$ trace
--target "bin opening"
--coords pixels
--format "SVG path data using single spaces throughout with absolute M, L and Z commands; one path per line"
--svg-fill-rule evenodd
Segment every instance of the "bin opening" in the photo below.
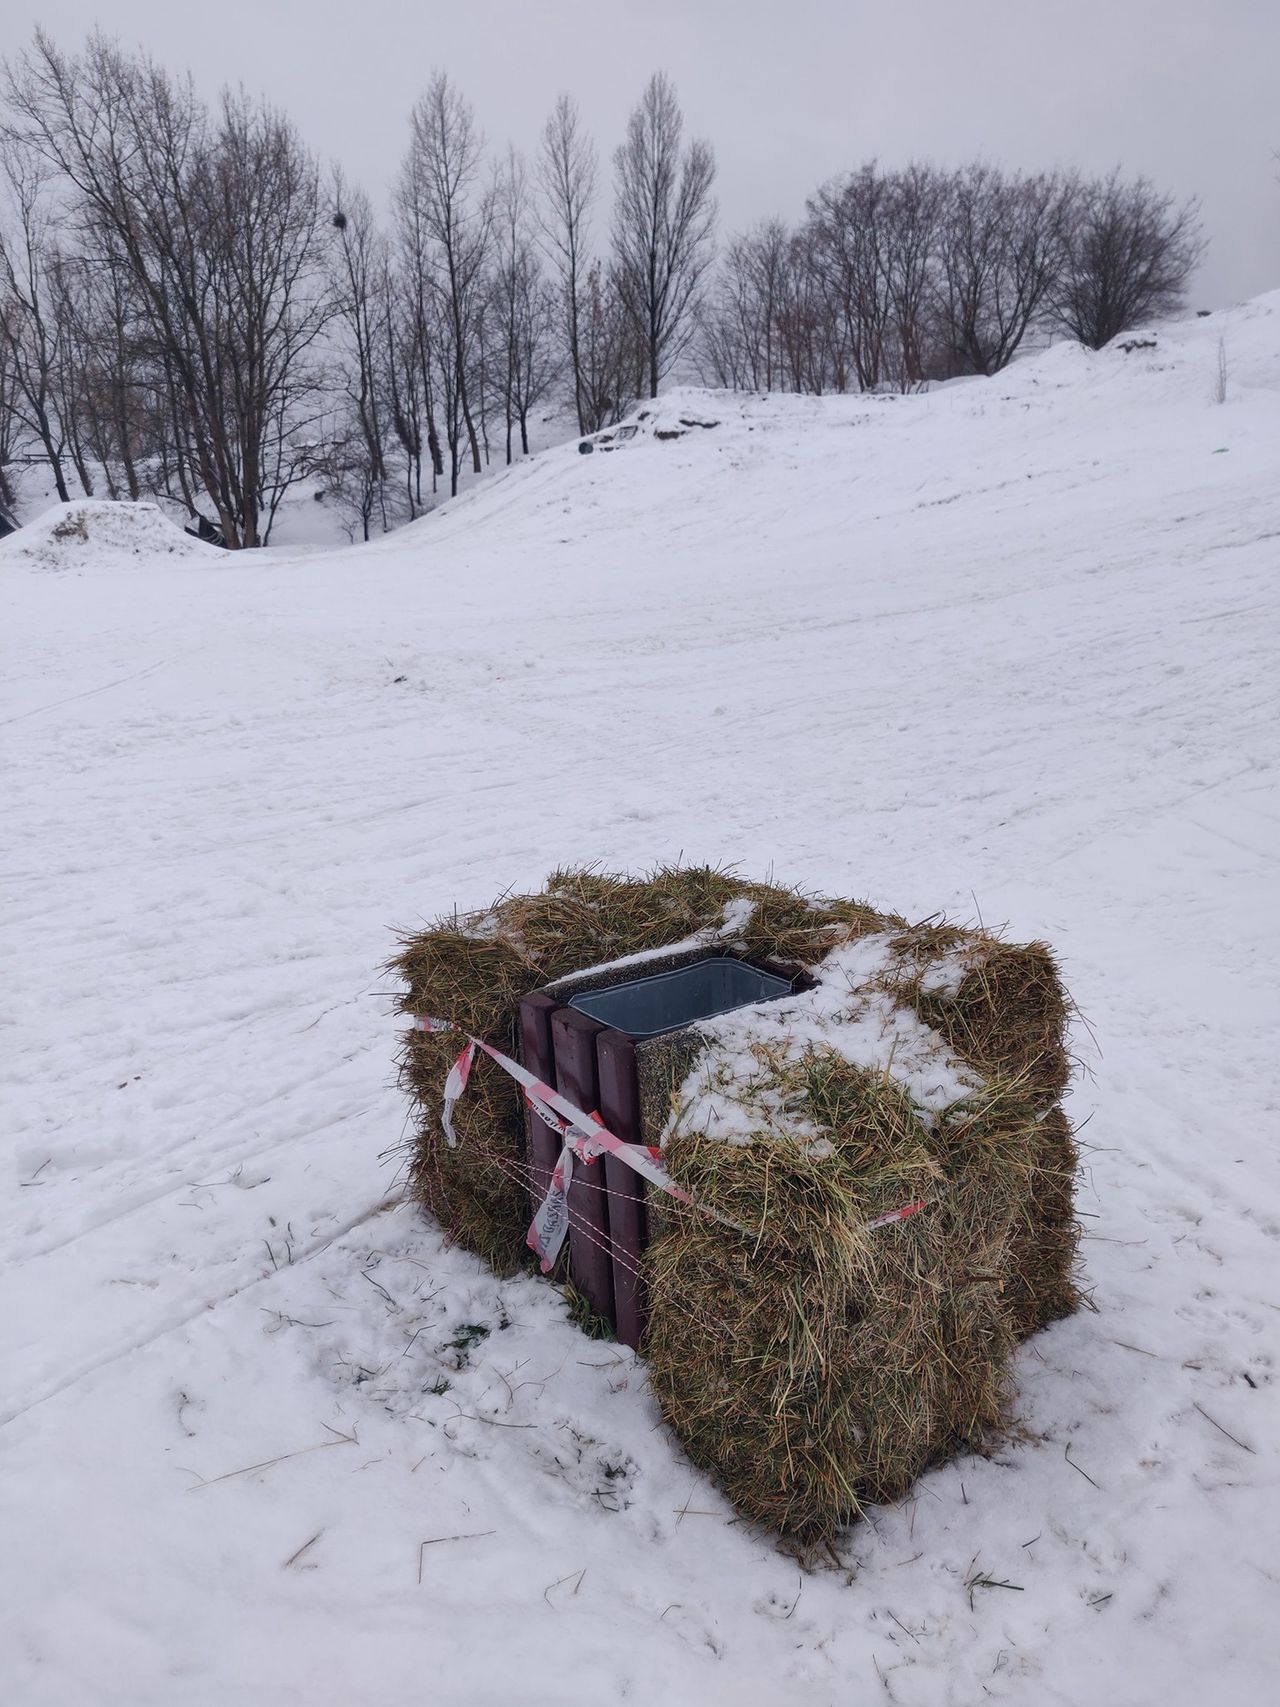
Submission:
M 739 1008 L 792 994 L 792 981 L 729 956 L 709 957 L 666 972 L 586 992 L 570 998 L 568 1006 L 634 1039 L 648 1038 Z

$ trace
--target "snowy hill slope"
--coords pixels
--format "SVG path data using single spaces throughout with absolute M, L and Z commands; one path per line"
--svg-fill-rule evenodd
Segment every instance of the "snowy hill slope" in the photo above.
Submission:
M 549 451 L 373 547 L 308 556 L 0 571 L 3 649 L 6 1141 L 0 1209 L 0 1528 L 0 1652 L 21 1705 L 403 1702 L 750 1702 L 1199 1702 L 1211 1687 L 1259 1700 L 1275 1663 L 1280 1213 L 1275 659 L 1280 601 L 1280 295 L 1160 333 L 1155 348 L 1050 351 L 1000 377 L 915 398 L 805 399 L 673 394 L 614 449 Z M 391 928 L 581 861 L 633 868 L 683 853 L 922 915 L 943 908 L 1054 941 L 1089 1024 L 1072 1112 L 1091 1146 L 1081 1198 L 1095 1308 L 1032 1341 L 1019 1360 L 1021 1439 L 990 1460 L 960 1460 L 849 1537 L 845 1574 L 807 1575 L 740 1524 L 667 1439 L 630 1354 L 579 1337 L 546 1287 L 491 1277 L 398 1202 L 392 1149 L 404 1132 L 385 980 Z M 1228 402 L 1212 402 L 1220 336 L 1231 372 Z

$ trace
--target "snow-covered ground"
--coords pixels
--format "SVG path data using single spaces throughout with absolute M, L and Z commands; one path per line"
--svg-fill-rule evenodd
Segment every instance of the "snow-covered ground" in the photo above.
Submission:
M 911 399 L 754 399 L 679 393 L 613 454 L 550 450 L 380 545 L 325 555 L 82 560 L 59 569 L 1 547 L 5 1139 L 0 1250 L 0 1672 L 13 1707 L 567 1703 L 1190 1703 L 1265 1700 L 1280 1658 L 1278 1001 L 1277 613 L 1280 591 L 1280 296 L 1162 333 L 1154 351 L 1053 349 L 1000 378 Z M 1072 1111 L 1091 1147 L 1080 1193 L 1095 1310 L 1055 1326 L 1019 1356 L 1021 1436 L 991 1460 L 959 1460 L 848 1537 L 846 1570 L 808 1573 L 740 1523 L 671 1442 L 629 1353 L 577 1335 L 554 1292 L 531 1279 L 499 1282 L 399 1201 L 393 1152 L 405 1133 L 384 962 L 397 928 L 579 861 L 634 868 L 683 853 L 923 916 L 941 908 L 1053 941 L 1089 1023 Z M 1219 336 L 1226 338 L 1232 395 L 1212 402 Z

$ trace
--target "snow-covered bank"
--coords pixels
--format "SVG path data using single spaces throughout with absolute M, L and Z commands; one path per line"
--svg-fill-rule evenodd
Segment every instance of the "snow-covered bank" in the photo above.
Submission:
M 717 419 L 672 441 L 642 432 L 609 455 L 548 451 L 378 546 L 311 557 L 2 570 L 5 982 L 0 1008 L 7 1087 L 0 1292 L 0 1576 L 7 1697 L 27 1707 L 254 1702 L 754 1702 L 1198 1702 L 1211 1688 L 1261 1700 L 1275 1660 L 1280 1210 L 1276 858 L 1280 296 L 1160 334 L 1155 350 L 1052 350 L 997 380 L 910 399 L 664 398 L 657 423 Z M 667 1442 L 630 1356 L 579 1337 L 539 1283 L 499 1283 L 391 1199 L 404 1110 L 392 1083 L 394 1027 L 378 972 L 396 926 L 586 859 L 637 867 L 684 852 L 920 915 L 944 907 L 1053 941 L 1098 1042 L 1071 1108 L 1092 1147 L 1082 1197 L 1096 1307 L 1033 1341 L 1019 1362 L 1026 1441 L 994 1461 L 953 1464 L 849 1540 L 854 1576 L 808 1576 L 741 1525 Z M 1220 335 L 1229 350 L 1230 401 L 1211 402 Z M 595 732 L 585 773 L 565 725 Z

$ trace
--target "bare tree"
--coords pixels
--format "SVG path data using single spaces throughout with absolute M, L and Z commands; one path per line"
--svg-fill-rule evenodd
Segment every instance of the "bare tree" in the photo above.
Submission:
M 145 56 L 129 56 L 100 34 L 92 37 L 80 58 L 66 56 L 40 31 L 31 50 L 7 74 L 9 113 L 2 130 L 60 176 L 77 220 L 127 266 L 167 398 L 179 491 L 193 510 L 203 497 L 215 507 L 227 543 L 235 547 L 264 544 L 283 493 L 306 464 L 299 452 L 316 402 L 312 352 L 327 317 L 319 275 L 322 254 L 316 166 L 283 116 L 240 95 L 224 94 L 215 118 L 196 98 L 189 81 L 178 84 Z
M 337 377 L 346 407 L 345 429 L 336 435 L 340 452 L 339 489 L 353 505 L 366 541 L 375 517 L 383 532 L 390 526 L 386 432 L 390 312 L 388 254 L 368 198 L 362 190 L 348 186 L 340 169 L 334 168 L 331 178 L 333 244 L 331 259 L 331 289 L 338 334 Z
M 332 310 L 323 279 L 324 244 L 317 167 L 288 121 L 272 109 L 251 104 L 243 95 L 224 94 L 213 144 L 213 171 L 197 181 L 208 192 L 208 271 L 212 284 L 213 320 L 220 329 L 212 413 L 230 450 L 229 496 L 239 499 L 234 519 L 242 545 L 265 544 L 284 492 L 307 471 L 307 440 L 319 416 L 321 376 L 311 357 Z
M 889 261 L 891 183 L 871 162 L 849 177 L 821 186 L 808 204 L 812 260 L 834 315 L 838 318 L 840 337 L 833 342 L 836 359 L 832 378 L 836 389 L 847 389 L 846 353 L 859 389 L 872 390 L 891 375 L 894 331 L 894 298 Z
M 505 168 L 495 187 L 494 253 L 489 288 L 488 309 L 500 346 L 493 376 L 496 399 L 502 410 L 505 424 L 505 460 L 508 466 L 513 460 L 513 437 L 516 415 L 517 372 L 519 365 L 521 275 L 526 243 L 527 175 L 523 158 L 513 146 L 509 146 Z
M 937 256 L 938 335 L 947 374 L 994 374 L 1009 363 L 1042 310 L 1063 269 L 1073 187 L 1058 174 L 1009 175 L 977 162 L 952 175 L 948 185 Z
M 849 368 L 848 343 L 843 320 L 828 297 L 818 256 L 818 245 L 811 223 L 793 235 L 788 246 L 788 263 L 783 279 L 778 316 L 778 327 L 784 388 L 817 395 L 832 389 L 840 391 L 847 389 Z
M 1179 204 L 1171 194 L 1157 190 L 1145 177 L 1125 181 L 1116 169 L 1108 177 L 1077 184 L 1073 197 L 1062 274 L 1051 294 L 1053 323 L 1090 348 L 1099 349 L 1119 333 L 1176 310 L 1183 302 L 1188 281 L 1205 248 L 1195 200 Z
M 589 269 L 590 217 L 597 187 L 597 162 L 593 143 L 582 130 L 576 105 L 568 95 L 561 94 L 543 132 L 539 171 L 543 196 L 539 222 L 559 277 L 561 321 L 579 433 L 588 431 L 588 413 L 585 407 L 581 345 L 581 301 L 586 273 Z
M 708 142 L 696 140 L 682 151 L 683 122 L 674 87 L 664 73 L 655 73 L 629 120 L 625 141 L 615 153 L 616 193 L 613 236 L 616 273 L 622 299 L 640 334 L 646 354 L 648 395 L 656 398 L 660 380 L 686 348 L 695 330 L 694 313 L 705 273 L 713 257 L 712 241 L 716 212 L 712 191 L 715 175 L 714 155 Z
M 780 219 L 762 221 L 750 230 L 730 240 L 718 270 L 713 296 L 700 306 L 697 363 L 704 383 L 768 391 L 784 383 L 780 318 L 786 298 L 791 260 L 789 233 Z
M 61 350 L 60 400 L 69 442 L 85 482 L 89 460 L 100 470 L 111 498 L 139 498 L 142 486 L 137 459 L 149 450 L 147 396 L 152 384 L 145 335 L 127 273 L 108 248 L 88 240 L 77 253 L 61 255 L 55 274 Z
M 499 185 L 496 203 L 494 261 L 490 295 L 490 315 L 497 346 L 495 362 L 497 385 L 505 422 L 505 454 L 508 465 L 513 459 L 513 430 L 518 426 L 522 454 L 529 453 L 528 427 L 530 412 L 547 394 L 558 374 L 552 337 L 555 312 L 553 293 L 543 275 L 542 261 L 531 231 L 532 210 L 527 171 L 522 156 L 512 147 Z M 573 333 L 577 336 L 577 308 Z
M 11 511 L 16 507 L 14 470 L 18 457 L 22 434 L 19 413 L 18 387 L 8 334 L 8 320 L 13 309 L 0 290 L 0 504 Z
M 431 321 L 428 311 L 428 298 L 417 275 L 408 280 L 399 272 L 389 273 L 391 312 L 388 328 L 389 359 L 388 364 L 389 393 L 396 436 L 407 458 L 406 484 L 411 518 L 424 508 L 422 481 L 425 449 L 434 494 L 445 468 L 436 415 L 437 391 L 433 361 Z
M 591 264 L 584 279 L 580 311 L 582 389 L 585 431 L 596 432 L 623 419 L 635 400 L 637 371 L 643 368 L 648 353 L 623 299 L 615 277 L 608 273 L 600 261 Z
M 450 419 L 465 428 L 475 474 L 483 468 L 468 373 L 478 356 L 477 343 L 493 217 L 493 191 L 480 183 L 483 144 L 470 107 L 444 73 L 436 73 L 413 111 L 410 151 L 402 175 L 401 201 L 410 203 L 423 238 L 433 250 L 431 273 L 443 308 L 436 318 L 442 335 L 436 342 L 442 356 L 441 375 Z M 451 491 L 457 494 L 460 433 L 451 431 Z
M 94 480 L 89 466 L 95 420 L 91 375 L 94 362 L 93 336 L 86 293 L 83 287 L 83 269 L 77 256 L 58 254 L 52 259 L 49 271 L 56 333 L 57 361 L 54 383 L 65 445 L 85 495 L 94 496 Z M 115 497 L 114 481 L 109 479 L 109 489 Z
M 449 309 L 447 291 L 434 289 L 427 299 L 426 345 L 434 356 L 444 443 L 448 451 L 450 496 L 458 493 L 464 445 L 470 446 L 474 473 L 481 470 L 481 446 L 475 423 L 477 412 L 472 410 L 468 381 L 475 371 L 474 347 L 479 340 L 478 304 L 473 304 L 468 313 L 465 337 L 460 343 L 457 325 Z
M 48 174 L 22 145 L 9 138 L 0 165 L 6 204 L 0 217 L 0 298 L 5 306 L 0 321 L 13 400 L 24 428 L 38 441 L 52 473 L 60 501 L 69 501 L 70 493 L 65 474 L 66 432 L 56 401 L 62 356 L 59 339 L 64 327 L 58 314 L 54 276 L 57 264 L 45 195 Z
M 395 200 L 399 246 L 392 284 L 391 360 L 389 366 L 396 434 L 410 461 L 409 487 L 412 516 L 423 507 L 422 477 L 424 448 L 429 461 L 433 493 L 445 470 L 437 413 L 438 391 L 435 339 L 436 305 L 439 285 L 434 273 L 434 251 L 411 170 L 402 170 Z

